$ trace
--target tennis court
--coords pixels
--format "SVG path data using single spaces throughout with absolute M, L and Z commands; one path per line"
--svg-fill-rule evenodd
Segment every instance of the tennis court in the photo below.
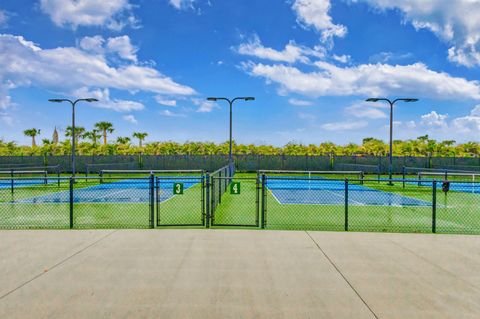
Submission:
M 104 183 L 75 189 L 75 194 L 73 198 L 73 203 L 116 203 L 131 202 L 136 203 L 149 202 L 151 197 L 150 192 L 152 186 L 149 179 L 125 179 L 110 181 L 106 179 Z M 182 177 L 180 178 L 171 178 L 167 179 L 161 178 L 155 178 L 153 187 L 156 189 L 157 201 L 162 202 L 167 200 L 174 196 L 174 184 L 181 183 L 185 191 L 201 182 L 201 178 L 195 177 Z M 69 203 L 69 191 L 61 191 L 44 195 L 21 199 L 14 202 L 19 203 Z
M 327 205 L 344 205 L 347 200 L 349 205 L 370 206 L 395 206 L 399 207 L 406 206 L 432 206 L 431 202 L 417 199 L 375 189 L 361 185 L 353 184 L 348 184 L 348 200 L 346 197 L 346 186 L 344 181 L 338 180 L 330 180 L 312 179 L 304 180 L 292 178 L 283 178 L 277 179 L 273 178 L 269 178 L 266 185 L 277 201 L 281 204 L 304 204 Z

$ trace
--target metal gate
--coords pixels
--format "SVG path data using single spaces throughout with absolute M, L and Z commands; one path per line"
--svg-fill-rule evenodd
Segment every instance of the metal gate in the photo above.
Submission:
M 155 182 L 156 218 L 157 222 L 157 226 L 205 226 L 206 222 L 205 192 L 206 186 L 206 179 L 204 175 L 196 177 L 156 177 Z
M 258 178 L 236 177 L 212 177 L 210 188 L 210 221 L 212 226 L 225 226 L 248 227 L 259 227 L 260 221 L 259 222 L 261 184 Z

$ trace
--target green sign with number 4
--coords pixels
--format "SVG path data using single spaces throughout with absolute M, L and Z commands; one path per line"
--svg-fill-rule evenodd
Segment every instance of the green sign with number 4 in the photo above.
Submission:
M 173 194 L 176 195 L 183 195 L 184 191 L 184 184 L 182 183 L 174 183 L 173 186 Z
M 236 195 L 240 194 L 240 190 L 241 190 L 240 186 L 240 182 L 232 182 L 230 185 L 230 194 Z

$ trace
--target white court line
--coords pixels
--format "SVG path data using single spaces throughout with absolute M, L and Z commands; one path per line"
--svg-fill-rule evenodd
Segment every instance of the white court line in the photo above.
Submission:
M 283 205 L 287 204 L 302 205 L 334 205 L 338 203 L 327 204 L 317 203 L 308 204 L 302 203 L 282 203 L 275 195 L 273 191 L 273 190 L 268 189 L 272 195 L 277 201 L 279 204 Z M 321 191 L 326 191 L 331 193 L 334 195 L 343 199 L 343 202 L 341 203 L 342 205 L 345 199 L 345 196 L 336 194 L 332 191 L 325 189 L 318 189 Z M 349 197 L 349 201 L 351 201 L 361 206 L 367 206 L 365 205 L 367 204 L 352 200 Z M 309 190 L 307 191 L 311 191 L 313 190 Z

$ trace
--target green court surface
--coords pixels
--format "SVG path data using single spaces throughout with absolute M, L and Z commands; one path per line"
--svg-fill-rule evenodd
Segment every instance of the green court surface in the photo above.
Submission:
M 432 206 L 434 200 L 432 187 L 409 183 L 396 182 L 390 187 L 385 180 L 365 181 L 362 187 L 352 182 L 348 207 L 342 191 L 295 190 L 279 192 L 269 188 L 268 181 L 262 196 L 262 186 L 256 174 L 238 173 L 231 181 L 240 182 L 241 188 L 240 194 L 231 194 L 228 186 L 221 196 L 219 191 L 209 189 L 210 196 L 207 204 L 206 188 L 199 182 L 192 183 L 181 195 L 173 195 L 170 185 L 156 188 L 152 209 L 148 186 L 137 188 L 104 188 L 96 179 L 86 180 L 79 177 L 73 187 L 73 228 L 127 228 L 172 227 L 205 227 L 207 211 L 211 214 L 210 227 L 250 228 L 259 229 L 263 226 L 268 229 L 403 232 L 432 232 L 433 228 L 440 233 L 480 233 L 480 194 L 456 191 L 451 191 L 445 194 L 438 188 L 436 194 L 436 211 Z M 9 187 L 0 188 L 0 229 L 26 228 L 70 228 L 69 180 L 62 179 L 59 186 L 54 178 L 53 182 L 16 187 L 12 193 Z M 391 197 L 406 204 L 392 204 Z M 90 196 L 94 196 L 96 200 L 89 200 Z M 211 210 L 214 199 L 215 207 Z M 435 212 L 435 224 L 433 218 Z

